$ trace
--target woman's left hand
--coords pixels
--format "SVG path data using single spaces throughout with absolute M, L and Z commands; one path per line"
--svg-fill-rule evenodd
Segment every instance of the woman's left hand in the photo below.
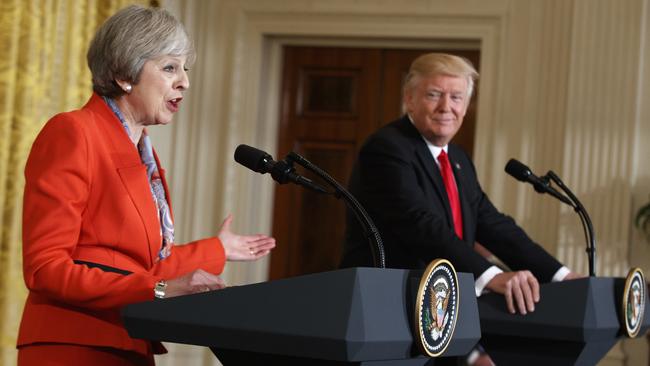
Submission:
M 233 219 L 231 214 L 227 216 L 220 229 L 218 236 L 224 248 L 227 260 L 236 261 L 249 261 L 258 259 L 269 254 L 271 249 L 275 248 L 275 239 L 266 235 L 261 234 L 251 235 L 239 235 L 234 233 L 229 229 Z

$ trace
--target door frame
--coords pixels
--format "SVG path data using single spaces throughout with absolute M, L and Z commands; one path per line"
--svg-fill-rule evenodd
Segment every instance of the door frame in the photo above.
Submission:
M 293 44 L 295 39 L 289 39 L 285 42 L 280 41 L 282 50 L 287 56 L 282 59 L 282 98 L 290 98 L 275 104 L 283 111 L 276 114 L 282 120 L 278 125 L 278 159 L 293 147 L 310 159 L 309 145 L 330 146 L 340 144 L 345 157 L 340 163 L 347 167 L 343 169 L 340 164 L 330 165 L 328 173 L 335 177 L 345 186 L 357 157 L 359 147 L 370 133 L 400 116 L 402 91 L 399 73 L 404 72 L 415 57 L 423 52 L 458 52 L 472 62 L 476 68 L 480 66 L 480 45 L 468 42 L 436 42 L 435 49 L 427 48 L 432 44 L 426 43 L 407 48 L 410 44 L 399 43 L 392 47 L 383 47 L 367 42 L 346 40 L 343 45 L 335 42 L 331 45 L 313 45 L 313 40 L 298 40 L 299 44 Z M 346 223 L 344 202 L 331 197 L 318 198 L 300 187 L 291 186 L 275 189 L 272 235 L 282 243 L 272 253 L 269 265 L 269 279 L 277 279 L 337 268 L 342 254 Z M 349 116 L 341 115 L 337 117 L 304 115 L 295 109 L 301 107 L 299 90 L 303 85 L 299 78 L 303 71 L 315 69 L 353 73 L 358 77 L 357 82 L 368 83 L 359 85 L 357 97 L 364 99 L 368 97 L 373 100 L 355 103 L 356 112 Z M 462 132 L 453 140 L 464 148 L 472 157 L 476 119 L 475 97 L 480 97 L 477 92 L 472 99 L 473 106 L 464 119 Z M 354 124 L 357 128 L 340 130 L 345 137 L 332 135 L 316 137 L 299 127 L 306 123 L 321 131 L 317 126 L 325 119 L 332 123 L 333 119 L 343 118 L 341 123 L 347 125 Z M 305 211 L 305 205 L 316 205 L 317 200 L 322 207 L 312 207 L 324 212 Z M 312 227 L 305 231 L 305 223 L 310 221 L 305 215 L 318 219 L 311 221 Z M 331 226 L 331 230 L 323 230 L 325 221 Z M 318 164 L 318 152 L 311 162 Z M 350 69 L 363 68 L 358 74 Z M 335 213 L 328 209 L 344 211 Z M 326 170 L 327 165 L 319 165 Z
M 278 150 L 277 141 L 282 127 L 281 104 L 285 102 L 282 93 L 282 80 L 283 46 L 335 47 L 368 48 L 425 49 L 476 50 L 481 51 L 480 41 L 460 40 L 421 40 L 407 39 L 403 40 L 387 39 L 368 39 L 305 37 L 267 37 L 264 41 L 264 59 L 269 61 L 263 67 L 262 75 L 267 77 L 266 83 L 260 82 L 265 87 L 260 92 L 260 117 L 258 121 L 265 121 L 263 126 L 258 122 L 258 128 L 265 129 L 263 147 L 278 160 L 283 157 L 275 156 Z M 263 211 L 273 213 L 275 201 L 274 188 L 267 196 L 269 206 Z M 475 133 L 475 139 L 474 144 L 476 149 L 478 134 Z M 478 131 L 479 120 L 477 115 L 477 129 Z M 271 216 L 270 223 L 272 228 L 273 219 Z M 270 271 L 270 259 L 267 264 Z M 303 189 L 298 186 L 294 189 Z
M 307 18 L 329 18 L 326 27 L 317 21 L 311 22 L 307 19 L 297 22 L 282 15 L 250 14 L 240 25 L 238 35 L 226 49 L 233 51 L 234 55 L 221 55 L 222 64 L 216 65 L 232 72 L 224 83 L 231 86 L 227 94 L 229 99 L 227 104 L 221 105 L 221 111 L 228 122 L 227 134 L 231 137 L 221 149 L 223 155 L 231 155 L 239 143 L 250 144 L 273 154 L 277 151 L 278 131 L 280 120 L 282 49 L 284 45 L 307 45 L 316 46 L 341 45 L 392 48 L 453 48 L 479 47 L 481 55 L 480 73 L 482 78 L 479 84 L 481 97 L 478 101 L 477 127 L 474 146 L 476 170 L 485 182 L 492 180 L 491 159 L 500 152 L 490 143 L 495 137 L 495 125 L 497 109 L 497 84 L 503 72 L 499 60 L 505 50 L 500 50 L 503 19 L 492 15 L 459 20 L 454 16 L 423 20 L 401 19 L 385 28 L 386 19 L 375 19 L 367 24 L 351 18 L 333 18 L 327 15 L 310 14 Z M 233 190 L 230 184 L 218 204 L 222 211 L 232 213 L 237 217 L 245 217 L 249 227 L 255 227 L 265 232 L 271 232 L 274 200 L 274 184 L 269 177 L 256 175 L 243 168 L 226 164 L 219 168 L 219 174 L 236 183 L 237 189 Z M 268 278 L 269 260 L 265 259 L 252 266 L 232 266 L 226 269 L 228 276 L 242 282 L 262 281 Z

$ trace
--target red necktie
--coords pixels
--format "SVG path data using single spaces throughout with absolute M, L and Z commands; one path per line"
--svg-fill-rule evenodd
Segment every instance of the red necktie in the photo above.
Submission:
M 453 172 L 446 152 L 443 149 L 437 158 L 440 164 L 440 170 L 450 204 L 452 213 L 455 232 L 459 238 L 463 239 L 463 229 L 461 209 L 457 187 L 455 183 Z

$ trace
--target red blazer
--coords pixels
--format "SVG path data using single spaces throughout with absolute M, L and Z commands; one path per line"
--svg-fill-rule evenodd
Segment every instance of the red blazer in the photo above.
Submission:
M 162 243 L 160 225 L 145 170 L 137 150 L 120 122 L 100 96 L 94 94 L 81 110 L 58 114 L 49 120 L 34 142 L 25 170 L 26 180 L 23 211 L 23 264 L 24 278 L 29 291 L 18 336 L 18 347 L 40 342 L 50 342 L 112 347 L 146 354 L 152 352 L 150 342 L 130 338 L 121 322 L 119 311 L 123 305 L 153 299 L 153 287 L 161 279 L 171 279 L 199 268 L 217 274 L 222 271 L 225 263 L 224 249 L 216 237 L 174 247 L 170 256 L 164 260 L 155 262 Z M 74 259 L 97 263 L 133 272 L 126 276 L 73 263 Z M 159 169 L 166 192 L 168 192 L 163 170 Z

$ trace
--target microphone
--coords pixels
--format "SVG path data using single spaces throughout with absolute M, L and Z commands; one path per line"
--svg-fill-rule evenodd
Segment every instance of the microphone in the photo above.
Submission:
M 572 207 L 579 216 L 583 225 L 587 246 L 586 252 L 588 253 L 589 270 L 590 276 L 595 276 L 596 250 L 596 245 L 595 236 L 591 220 L 585 208 L 578 199 L 553 171 L 549 171 L 544 177 L 536 177 L 527 166 L 520 162 L 514 159 L 510 159 L 505 167 L 505 171 L 519 181 L 531 183 L 539 193 L 548 193 Z M 550 184 L 551 179 L 567 196 L 564 195 L 555 190 Z
M 234 155 L 235 161 L 244 166 L 256 172 L 263 174 L 270 173 L 274 180 L 281 184 L 285 184 L 291 182 L 321 193 L 329 194 L 329 192 L 311 180 L 296 173 L 291 163 L 284 160 L 274 161 L 271 155 L 259 149 L 244 144 L 240 144 L 236 149 Z
M 256 172 L 263 174 L 270 172 L 275 164 L 271 155 L 263 151 L 241 143 L 236 149 L 234 155 L 235 161 L 244 166 Z
M 553 188 L 549 183 L 548 178 L 544 177 L 540 178 L 533 174 L 529 167 L 515 159 L 510 159 L 505 167 L 505 172 L 520 181 L 529 183 L 533 185 L 535 190 L 536 191 L 541 194 L 546 193 L 550 194 L 559 200 L 575 208 L 575 204 L 566 197 Z
M 532 173 L 529 167 L 518 161 L 514 159 L 510 159 L 505 167 L 505 171 L 510 175 L 516 179 L 523 182 L 527 182 L 532 184 L 538 193 L 545 193 L 548 186 L 548 182 L 545 182 L 541 179 Z

